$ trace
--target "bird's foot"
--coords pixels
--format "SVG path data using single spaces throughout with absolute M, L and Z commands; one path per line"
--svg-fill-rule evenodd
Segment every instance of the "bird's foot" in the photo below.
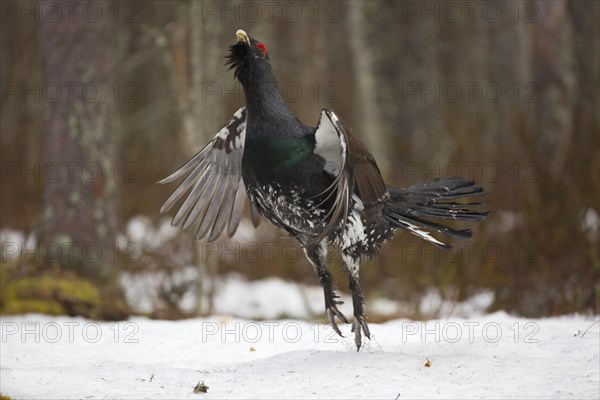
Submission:
M 335 317 L 337 316 L 339 320 L 345 323 L 349 323 L 348 319 L 341 313 L 336 306 L 344 303 L 340 301 L 333 301 L 332 304 L 326 305 L 326 311 L 330 324 L 334 330 L 340 337 L 344 337 L 341 332 L 336 322 Z
M 355 319 L 352 325 L 351 331 L 355 334 L 355 344 L 357 348 L 357 352 L 359 351 L 362 344 L 362 332 L 370 341 L 370 332 L 367 324 L 365 320 L 364 321 L 364 316 L 355 316 Z

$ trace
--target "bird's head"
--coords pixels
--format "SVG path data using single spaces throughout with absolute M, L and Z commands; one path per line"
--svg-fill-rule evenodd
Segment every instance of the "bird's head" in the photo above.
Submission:
M 229 53 L 226 57 L 226 65 L 229 65 L 229 69 L 234 69 L 234 77 L 238 79 L 244 85 L 254 80 L 268 77 L 273 75 L 269 56 L 265 45 L 259 41 L 251 37 L 243 30 L 239 29 L 236 33 L 237 43 L 230 46 Z

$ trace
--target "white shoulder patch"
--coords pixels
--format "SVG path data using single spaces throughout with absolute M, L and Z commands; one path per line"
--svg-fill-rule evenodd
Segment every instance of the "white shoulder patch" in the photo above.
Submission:
M 334 113 L 330 113 L 332 120 L 326 110 L 323 110 L 315 134 L 316 145 L 314 153 L 326 159 L 326 170 L 336 176 L 342 164 L 342 154 L 343 150 L 338 133 L 333 123 L 338 123 L 338 120 Z

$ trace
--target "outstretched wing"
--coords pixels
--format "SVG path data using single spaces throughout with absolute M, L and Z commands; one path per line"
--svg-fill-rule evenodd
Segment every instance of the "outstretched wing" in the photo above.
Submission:
M 388 191 L 375 160 L 362 142 L 354 135 L 349 127 L 329 109 L 323 109 L 315 134 L 316 143 L 314 152 L 327 160 L 325 169 L 336 177 L 324 194 L 328 198 L 335 195 L 334 206 L 325 217 L 328 221 L 324 229 L 314 240 L 315 243 L 328 236 L 341 220 L 346 220 L 350 211 L 352 197 L 355 192 L 365 207 L 376 205 L 389 197 Z
M 215 136 L 209 143 L 190 160 L 171 175 L 158 182 L 162 184 L 171 182 L 187 174 L 187 176 L 165 202 L 159 212 L 164 213 L 171 209 L 178 200 L 187 196 L 171 222 L 173 226 L 181 226 L 183 230 L 189 228 L 196 220 L 200 221 L 195 235 L 197 239 L 203 238 L 208 235 L 208 240 L 213 241 L 218 238 L 227 225 L 227 233 L 230 238 L 235 233 L 240 221 L 247 196 L 243 181 L 241 177 L 241 166 L 245 140 L 247 108 L 242 107 L 235 113 L 233 117 Z

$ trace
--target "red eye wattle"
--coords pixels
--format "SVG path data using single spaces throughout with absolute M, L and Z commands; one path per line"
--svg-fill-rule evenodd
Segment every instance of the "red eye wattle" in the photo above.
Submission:
M 263 54 L 263 57 L 266 57 L 267 50 L 265 45 L 261 43 L 260 43 L 255 46 L 259 49 L 260 49 Z

